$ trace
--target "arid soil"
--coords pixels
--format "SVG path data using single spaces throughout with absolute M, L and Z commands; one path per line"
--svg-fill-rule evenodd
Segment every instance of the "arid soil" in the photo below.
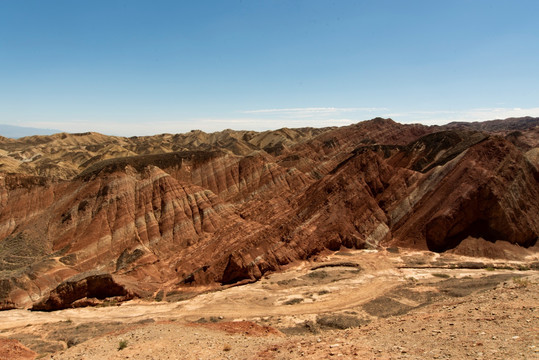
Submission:
M 136 300 L 102 307 L 71 309 L 49 312 L 33 312 L 25 310 L 3 311 L 0 326 L 2 344 L 16 338 L 21 344 L 0 345 L 0 359 L 26 359 L 27 353 L 17 354 L 14 349 L 26 347 L 47 359 L 324 359 L 333 357 L 349 359 L 539 359 L 539 284 L 538 257 L 532 255 L 518 261 L 500 260 L 390 248 L 382 251 L 350 250 L 323 253 L 316 259 L 264 277 L 258 282 L 202 294 L 190 299 L 155 302 Z

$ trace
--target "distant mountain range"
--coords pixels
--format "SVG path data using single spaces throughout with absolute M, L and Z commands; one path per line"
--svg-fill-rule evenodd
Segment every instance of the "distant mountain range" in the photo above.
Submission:
M 49 135 L 61 132 L 61 130 L 53 129 L 48 129 L 16 126 L 12 125 L 0 124 L 0 136 L 17 139 L 22 137 L 36 135 Z

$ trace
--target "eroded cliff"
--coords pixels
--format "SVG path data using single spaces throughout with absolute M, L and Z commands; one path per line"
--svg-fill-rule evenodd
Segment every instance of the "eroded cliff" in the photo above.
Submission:
M 538 123 L 526 118 L 515 133 L 515 121 L 510 118 L 504 131 L 503 123 L 472 127 L 456 124 L 444 127 L 399 124 L 389 119 L 375 119 L 346 127 L 319 129 L 284 129 L 266 133 L 224 131 L 216 134 L 195 133 L 129 139 L 93 134 L 66 134 L 1 141 L 3 172 L 0 177 L 0 307 L 32 307 L 47 310 L 92 304 L 110 297 L 121 300 L 204 289 L 256 280 L 269 271 L 276 271 L 293 262 L 343 247 L 356 248 L 376 248 L 393 244 L 437 251 L 452 250 L 468 238 L 489 242 L 489 254 L 498 241 L 529 247 L 536 243 L 539 232 L 539 173 L 533 141 Z M 70 149 L 72 155 L 59 155 L 59 149 Z

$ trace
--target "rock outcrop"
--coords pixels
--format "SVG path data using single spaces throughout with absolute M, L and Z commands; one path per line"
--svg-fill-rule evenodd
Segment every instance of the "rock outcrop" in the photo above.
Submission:
M 31 310 L 47 310 L 45 311 L 57 310 L 75 306 L 85 305 L 89 299 L 96 299 L 100 300 L 114 298 L 115 300 L 122 301 L 132 299 L 136 294 L 128 289 L 118 281 L 116 277 L 109 274 L 93 275 L 89 275 L 79 274 L 76 278 L 67 280 L 59 285 L 44 299 L 33 306 Z
M 510 143 L 500 138 L 491 138 L 468 148 L 453 160 L 426 173 L 424 179 L 418 183 L 417 192 L 404 199 L 395 209 L 401 210 L 406 204 L 410 204 L 407 215 L 402 216 L 395 210 L 399 217 L 393 227 L 394 237 L 404 244 L 426 244 L 429 249 L 436 251 L 444 251 L 455 247 L 467 237 L 480 237 L 490 241 L 502 240 L 527 247 L 536 243 L 539 232 L 539 218 L 535 215 L 539 210 L 539 189 L 538 185 L 539 173 L 520 151 Z M 416 203 L 412 197 L 418 193 L 424 193 Z
M 211 135 L 196 131 L 187 134 L 134 138 L 109 137 L 93 133 L 0 140 L 2 168 L 18 173 L 0 172 L 0 308 L 22 307 L 47 310 L 92 304 L 111 297 L 115 301 L 183 291 L 197 291 L 212 287 L 253 281 L 290 263 L 343 247 L 366 248 L 395 245 L 442 251 L 459 248 L 459 243 L 474 244 L 474 253 L 503 254 L 495 249 L 534 246 L 539 232 L 539 166 L 533 141 L 538 125 L 526 118 L 522 124 L 509 120 L 506 134 L 502 123 L 496 123 L 494 135 L 479 125 L 464 129 L 459 123 L 444 127 L 399 124 L 389 119 L 376 119 L 345 127 L 320 129 L 284 129 L 265 133 L 225 131 Z M 488 251 L 477 248 L 488 242 Z M 61 148 L 73 153 L 62 156 Z M 509 134 L 517 128 L 521 135 Z

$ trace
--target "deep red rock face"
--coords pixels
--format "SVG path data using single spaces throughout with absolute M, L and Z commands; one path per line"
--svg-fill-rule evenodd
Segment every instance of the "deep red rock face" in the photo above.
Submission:
M 533 245 L 537 240 L 539 232 L 539 218 L 535 215 L 539 209 L 539 201 L 538 172 L 513 145 L 500 138 L 493 138 L 471 147 L 458 158 L 437 169 L 432 170 L 426 174 L 426 179 L 418 184 L 420 190 L 423 186 L 429 190 L 415 206 L 411 207 L 409 213 L 393 227 L 395 238 L 405 244 L 418 244 L 425 243 L 430 250 L 441 251 L 453 248 L 469 236 L 483 238 L 490 241 L 503 240 L 526 247 Z
M 44 310 L 49 311 L 63 309 L 71 306 L 82 299 L 96 298 L 101 300 L 114 297 L 123 301 L 132 299 L 135 295 L 120 283 L 110 274 L 102 275 L 91 275 L 77 279 L 72 279 L 61 284 L 51 292 L 49 296 L 33 306 L 31 310 Z
M 351 248 L 374 248 L 390 244 L 442 251 L 456 248 L 465 239 L 483 239 L 474 243 L 473 253 L 501 253 L 495 249 L 509 243 L 527 247 L 536 243 L 539 232 L 539 166 L 535 160 L 538 149 L 530 145 L 522 146 L 511 138 L 491 135 L 480 128 L 462 130 L 456 125 L 446 128 L 399 124 L 387 119 L 376 119 L 342 128 L 281 130 L 274 133 L 226 132 L 216 134 L 192 133 L 185 136 L 162 135 L 157 138 L 111 138 L 97 134 L 62 135 L 31 140 L 41 149 L 54 141 L 82 149 L 76 164 L 86 164 L 70 181 L 24 174 L 0 174 L 0 308 L 25 307 L 47 310 L 91 304 L 105 297 L 120 299 L 149 296 L 161 290 L 168 292 L 252 281 L 295 261 L 313 256 L 324 250 L 336 250 L 343 246 Z M 538 129 L 527 119 L 517 138 L 530 139 Z M 20 143 L 4 141 L 8 150 L 27 157 Z M 103 148 L 115 149 L 116 158 L 109 157 Z M 496 132 L 500 133 L 503 124 L 495 123 Z M 484 252 L 478 248 L 486 243 Z

